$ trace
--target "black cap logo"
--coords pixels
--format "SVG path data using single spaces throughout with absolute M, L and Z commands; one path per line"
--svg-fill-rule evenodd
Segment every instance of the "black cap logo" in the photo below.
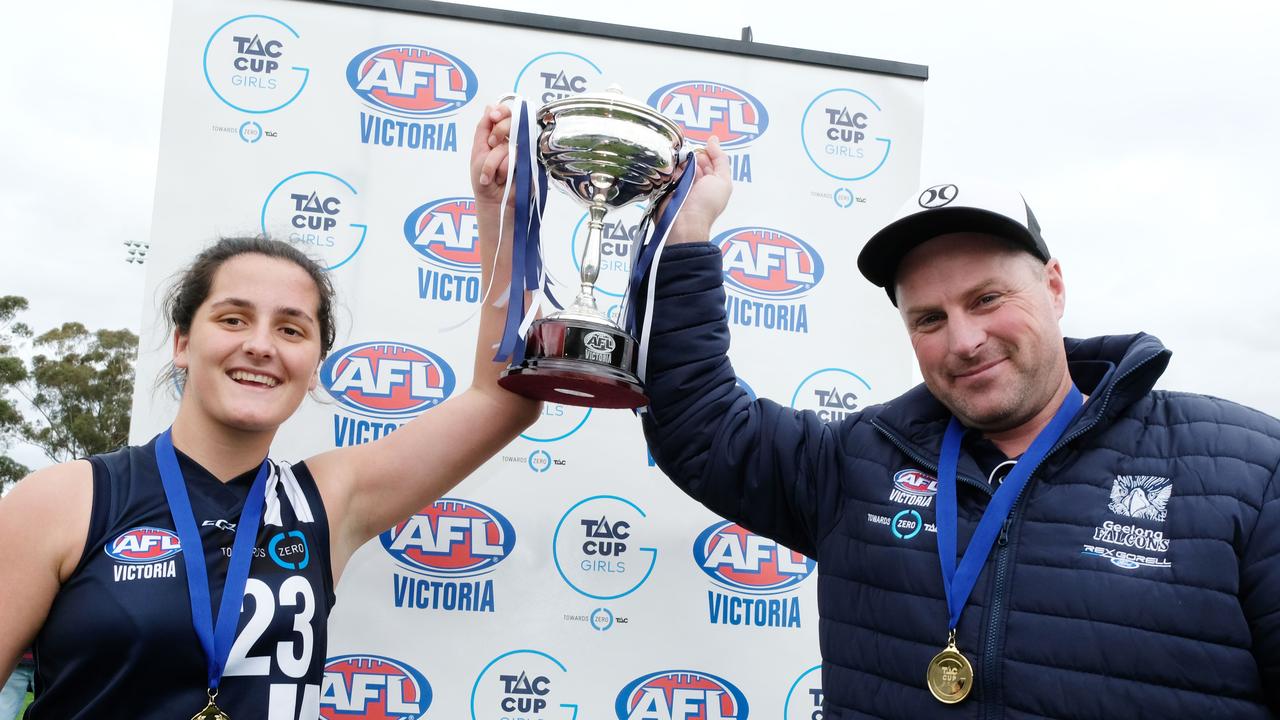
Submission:
M 918 200 L 919 205 L 924 208 L 930 209 L 939 208 L 947 205 L 955 199 L 958 195 L 958 189 L 956 185 L 952 184 L 945 184 L 933 186 L 923 191 Z

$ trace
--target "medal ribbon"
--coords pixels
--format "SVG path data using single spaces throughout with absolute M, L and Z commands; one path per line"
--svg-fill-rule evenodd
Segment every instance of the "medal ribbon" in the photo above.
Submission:
M 949 613 L 949 630 L 955 629 L 963 609 L 1002 526 L 1033 471 L 1048 454 L 1077 413 L 1083 401 L 1080 391 L 1072 384 L 1068 395 L 1047 426 L 1039 433 L 996 491 L 984 512 L 957 568 L 956 557 L 958 515 L 956 494 L 958 462 L 964 427 L 954 416 L 950 420 L 943 441 L 939 464 L 936 520 L 938 549 L 943 582 Z
M 212 604 L 202 541 L 194 517 L 185 483 L 173 445 L 170 428 L 157 439 L 155 451 L 164 490 L 183 552 L 194 628 L 206 655 L 208 670 L 208 686 L 212 692 L 217 689 L 225 667 L 237 627 L 254 546 L 263 511 L 266 480 L 271 465 L 265 458 L 250 489 L 236 527 L 232 551 L 215 626 L 211 613 Z

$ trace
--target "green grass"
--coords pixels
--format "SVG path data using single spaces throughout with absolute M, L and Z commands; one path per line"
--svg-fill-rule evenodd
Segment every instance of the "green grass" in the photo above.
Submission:
M 31 703 L 33 699 L 33 695 L 29 692 L 26 697 L 26 700 L 18 716 L 20 719 L 24 715 L 27 708 Z

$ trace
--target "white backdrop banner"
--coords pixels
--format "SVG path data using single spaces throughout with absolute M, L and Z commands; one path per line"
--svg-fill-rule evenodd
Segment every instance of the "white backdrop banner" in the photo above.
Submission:
M 534 104 L 615 84 L 673 118 L 695 144 L 717 133 L 731 157 L 736 191 L 712 238 L 723 249 L 733 361 L 748 392 L 833 419 L 897 395 L 911 382 L 910 356 L 895 310 L 855 270 L 859 246 L 918 185 L 924 84 L 916 77 L 819 64 L 707 49 L 725 41 L 663 43 L 564 30 L 451 16 L 283 0 L 176 2 L 168 66 L 148 286 L 154 302 L 171 275 L 217 236 L 266 232 L 304 247 L 330 269 L 339 295 L 339 341 L 321 370 L 321 388 L 280 431 L 272 455 L 287 460 L 377 439 L 468 386 L 480 286 L 474 209 L 466 161 L 472 129 L 485 105 L 513 89 Z M 821 703 L 814 562 L 713 515 L 675 489 L 653 465 L 633 414 L 548 404 L 541 420 L 447 496 L 359 549 L 339 583 L 320 713 L 325 718 L 421 718 L 451 720 L 817 720 Z M 143 443 L 172 422 L 177 400 L 151 384 L 172 353 L 155 305 L 146 307 L 131 440 Z M 543 232 L 549 273 L 560 284 L 575 287 L 586 212 L 566 195 L 552 192 Z M 611 313 L 621 300 L 642 209 L 630 207 L 607 218 L 598 294 Z

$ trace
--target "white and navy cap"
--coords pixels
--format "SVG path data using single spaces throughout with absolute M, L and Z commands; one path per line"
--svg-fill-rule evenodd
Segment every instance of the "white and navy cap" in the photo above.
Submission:
M 1013 241 L 1046 263 L 1051 258 L 1036 218 L 1019 192 L 979 179 L 929 185 L 902 206 L 895 218 L 871 237 L 860 252 L 857 263 L 862 274 L 874 284 L 884 288 L 896 307 L 895 278 L 898 267 L 904 256 L 918 245 L 940 235 L 961 232 L 985 233 Z

